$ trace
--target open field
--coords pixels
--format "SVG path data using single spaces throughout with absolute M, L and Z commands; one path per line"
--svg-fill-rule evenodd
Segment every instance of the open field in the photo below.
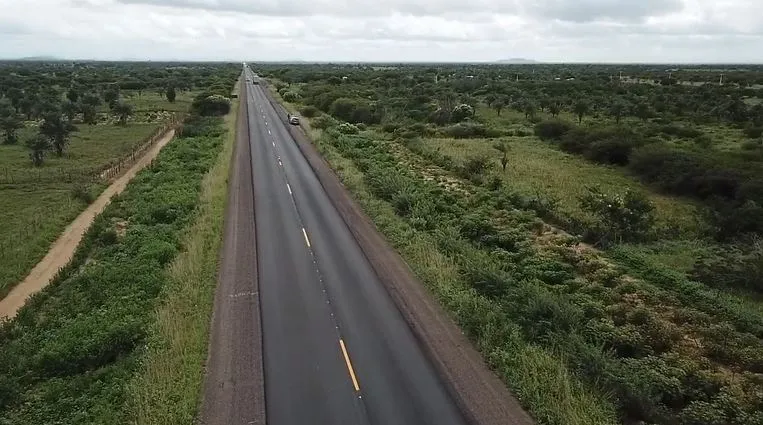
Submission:
M 98 177 L 99 173 L 117 160 L 126 158 L 159 127 L 155 124 L 132 124 L 125 127 L 111 126 L 85 126 L 73 137 L 66 158 L 53 157 L 42 167 L 33 167 L 28 157 L 28 152 L 21 146 L 0 145 L 0 195 L 3 199 L 3 208 L 0 212 L 0 287 L 0 295 L 4 295 L 11 286 L 20 280 L 45 253 L 61 231 L 87 204 L 87 198 L 76 191 L 86 191 L 90 198 L 95 198 L 105 186 Z
M 763 191 L 759 178 L 763 159 L 750 129 L 763 124 L 763 113 L 753 104 L 732 100 L 747 88 L 723 86 L 611 84 L 607 67 L 566 67 L 581 82 L 554 81 L 555 66 L 511 67 L 412 66 L 383 70 L 359 67 L 267 65 L 256 70 L 273 81 L 272 90 L 309 121 L 315 143 L 384 234 L 449 311 L 541 424 L 649 423 L 671 425 L 763 423 L 763 310 L 760 271 Z M 497 76 L 511 69 L 522 73 L 518 81 Z M 506 170 L 501 165 L 504 149 Z

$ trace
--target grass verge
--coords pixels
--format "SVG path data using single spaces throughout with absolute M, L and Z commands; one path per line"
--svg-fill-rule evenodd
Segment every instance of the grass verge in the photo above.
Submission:
M 206 359 L 210 318 L 217 279 L 218 254 L 222 239 L 224 223 L 224 212 L 228 190 L 227 182 L 236 135 L 236 122 L 238 103 L 234 102 L 232 110 L 225 118 L 226 133 L 224 146 L 215 163 L 202 182 L 198 212 L 195 221 L 186 232 L 182 242 L 184 250 L 169 267 L 169 278 L 162 297 L 164 301 L 156 311 L 157 319 L 150 329 L 145 358 L 140 372 L 130 386 L 130 400 L 136 424 L 192 424 L 197 413 L 203 378 L 203 366 Z

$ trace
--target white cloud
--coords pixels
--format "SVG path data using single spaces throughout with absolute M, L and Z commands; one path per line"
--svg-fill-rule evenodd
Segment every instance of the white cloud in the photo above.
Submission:
M 669 62 L 758 62 L 763 40 L 763 2 L 757 0 L 539 0 L 531 2 L 516 0 L 315 0 L 308 2 L 269 0 L 0 0 L 0 58 L 47 55 L 58 57 L 112 59 L 249 60 L 477 61 L 521 57 L 550 61 Z

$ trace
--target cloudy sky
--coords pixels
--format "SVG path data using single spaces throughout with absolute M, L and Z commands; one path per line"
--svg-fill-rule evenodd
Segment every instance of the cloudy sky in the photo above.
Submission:
M 489 61 L 520 57 L 544 61 L 573 62 L 763 62 L 763 0 L 309 0 L 305 1 L 267 0 L 0 0 L 0 58 L 39 56 L 85 59 L 217 60 L 396 61 Z

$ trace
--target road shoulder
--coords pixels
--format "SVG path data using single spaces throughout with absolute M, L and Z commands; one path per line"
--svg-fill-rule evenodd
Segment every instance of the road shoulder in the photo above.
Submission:
M 224 239 L 220 257 L 220 267 L 212 320 L 209 351 L 200 418 L 203 425 L 251 424 L 265 424 L 264 381 L 262 362 L 262 345 L 258 290 L 254 219 L 254 209 L 248 123 L 248 112 L 245 91 L 242 87 L 239 103 L 236 143 L 234 150 L 233 165 L 228 181 L 229 195 L 226 209 Z

